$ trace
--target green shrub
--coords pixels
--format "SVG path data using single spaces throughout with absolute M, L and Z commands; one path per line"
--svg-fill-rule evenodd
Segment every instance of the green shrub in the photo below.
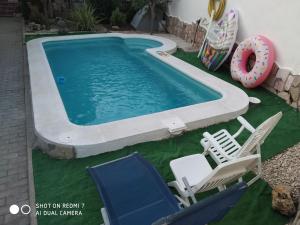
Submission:
M 24 19 L 27 20 L 30 18 L 30 8 L 29 8 L 27 0 L 22 0 L 21 3 L 21 8 Z
M 117 7 L 112 13 L 111 20 L 112 25 L 118 25 L 116 26 L 124 25 L 126 22 L 126 15 L 120 11 L 121 10 Z
M 109 23 L 110 18 L 112 13 L 113 7 L 113 1 L 111 0 L 87 0 L 88 3 L 94 7 L 95 11 L 95 15 L 99 17 L 103 18 L 104 22 Z
M 138 10 L 144 7 L 148 2 L 147 0 L 132 0 L 131 3 L 132 7 L 136 10 Z
M 94 31 L 95 29 L 96 24 L 100 22 L 96 16 L 94 15 L 95 11 L 95 9 L 89 5 L 85 4 L 82 7 L 78 8 L 72 10 L 71 15 L 71 19 L 75 24 L 77 30 L 80 31 Z
M 38 24 L 46 25 L 46 27 L 49 27 L 50 25 L 48 18 L 42 13 L 40 11 L 37 6 L 32 6 L 30 11 L 29 20 Z
M 124 0 L 113 0 L 113 7 L 114 9 L 119 8 L 121 12 L 123 12 L 126 16 L 126 20 L 129 24 L 130 23 L 133 17 L 137 11 L 132 5 L 132 1 Z

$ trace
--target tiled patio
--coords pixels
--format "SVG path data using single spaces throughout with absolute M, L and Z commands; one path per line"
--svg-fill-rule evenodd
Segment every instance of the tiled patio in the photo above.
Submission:
M 18 215 L 13 215 L 9 213 L 9 205 L 14 204 L 21 206 L 24 204 L 29 204 L 28 171 L 27 152 L 25 92 L 23 65 L 23 56 L 22 31 L 23 21 L 19 18 L 0 18 L 0 224 L 26 225 L 31 223 L 29 216 L 23 216 L 19 211 Z

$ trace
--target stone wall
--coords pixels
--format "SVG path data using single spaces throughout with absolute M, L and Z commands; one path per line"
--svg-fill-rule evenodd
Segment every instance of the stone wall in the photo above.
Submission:
M 264 83 L 263 86 L 270 91 L 276 94 L 285 100 L 287 104 L 288 104 L 295 108 L 300 108 L 300 75 L 293 75 L 292 72 L 286 69 L 280 68 L 274 63 L 271 73 L 268 78 Z M 197 25 L 196 23 L 189 24 L 181 21 L 176 17 L 171 16 L 167 18 L 167 24 L 166 22 L 168 32 L 177 36 L 181 38 L 190 43 L 194 43 L 195 49 L 199 49 L 203 41 L 206 32 L 203 28 L 199 26 L 195 37 Z M 224 65 L 229 68 L 232 54 L 226 61 Z M 250 59 L 250 64 L 254 64 L 254 61 Z M 232 52 L 234 51 L 237 45 L 235 45 Z
M 271 72 L 271 73 L 266 81 L 265 81 L 263 86 L 274 93 L 275 93 L 280 97 L 285 100 L 288 105 L 289 103 L 292 107 L 296 108 L 300 108 L 300 75 L 294 75 L 288 70 L 283 68 L 279 68 L 275 63 L 274 65 Z
M 199 25 L 197 30 L 197 24 L 195 23 L 189 24 L 181 21 L 176 17 L 169 16 L 171 17 L 167 17 L 166 24 L 167 31 L 171 34 L 173 34 L 177 36 L 190 43 L 193 43 L 193 47 L 196 49 L 199 49 L 203 41 L 206 31 L 201 27 Z

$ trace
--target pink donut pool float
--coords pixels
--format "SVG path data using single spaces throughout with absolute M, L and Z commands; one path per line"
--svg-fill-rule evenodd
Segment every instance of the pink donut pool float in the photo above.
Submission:
M 264 82 L 270 73 L 275 59 L 275 51 L 272 42 L 264 36 L 259 35 L 254 37 L 251 37 L 241 42 L 234 53 L 231 63 L 231 72 L 232 78 L 241 82 L 245 88 L 254 88 L 258 86 Z M 251 71 L 247 71 L 246 67 L 250 54 L 255 54 L 256 60 L 254 65 Z

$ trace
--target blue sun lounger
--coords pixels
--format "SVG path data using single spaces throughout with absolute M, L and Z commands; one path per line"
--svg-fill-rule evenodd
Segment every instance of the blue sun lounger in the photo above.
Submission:
M 222 192 L 220 192 L 188 208 L 182 209 L 179 203 L 170 191 L 162 178 L 155 168 L 138 154 L 134 153 L 126 157 L 87 169 L 89 173 L 95 182 L 105 207 L 101 209 L 102 216 L 105 225 L 164 225 L 168 224 L 173 225 L 202 225 L 221 219 L 231 207 L 232 208 L 246 190 L 246 184 L 240 183 Z

